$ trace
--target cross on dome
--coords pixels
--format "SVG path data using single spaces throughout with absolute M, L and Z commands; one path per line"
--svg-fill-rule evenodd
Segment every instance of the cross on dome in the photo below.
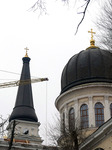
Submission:
M 90 32 L 89 30 L 88 33 L 91 33 L 91 40 L 93 40 L 93 34 L 97 34 L 96 33 L 95 31 L 94 33 L 92 28 Z
M 93 29 L 91 29 L 91 31 L 88 31 L 88 33 L 91 33 L 90 47 L 89 48 L 93 48 L 93 47 L 96 48 L 96 46 L 95 46 L 95 40 L 93 39 L 93 34 L 96 34 L 96 32 L 93 32 Z M 89 49 L 87 48 L 87 49 Z

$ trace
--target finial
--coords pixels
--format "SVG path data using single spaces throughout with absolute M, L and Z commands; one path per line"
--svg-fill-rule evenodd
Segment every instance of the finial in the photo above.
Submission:
M 26 51 L 25 57 L 28 57 L 28 53 L 27 52 L 29 49 L 27 47 L 23 49 L 27 50 Z
M 93 33 L 93 29 L 90 29 L 92 30 L 87 32 L 92 34 L 91 35 L 90 46 L 95 46 L 95 40 L 93 38 L 93 34 L 97 34 L 94 32 Z
M 92 33 L 91 34 L 90 47 L 89 47 L 86 49 L 93 48 L 99 48 L 95 46 L 95 40 L 93 38 L 93 34 L 97 34 L 96 33 L 95 31 L 94 33 L 92 28 L 90 32 L 89 30 L 88 33 Z

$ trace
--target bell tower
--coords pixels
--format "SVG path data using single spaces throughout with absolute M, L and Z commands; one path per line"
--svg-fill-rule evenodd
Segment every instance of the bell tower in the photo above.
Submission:
M 30 61 L 30 59 L 27 52 L 28 48 L 25 48 L 26 52 L 26 53 L 22 60 L 23 60 L 23 66 L 20 79 L 20 82 L 16 99 L 15 105 L 9 119 L 9 124 L 7 128 L 8 132 L 8 139 L 11 139 L 13 133 L 14 138 L 13 139 L 17 142 L 25 142 L 41 144 L 42 142 L 41 136 L 40 138 L 38 131 L 39 133 L 39 128 L 40 124 L 38 121 L 37 115 L 36 115 L 33 103 L 32 87 L 31 84 L 30 69 L 29 65 Z M 29 82 L 28 84 L 20 84 L 26 80 L 30 81 Z

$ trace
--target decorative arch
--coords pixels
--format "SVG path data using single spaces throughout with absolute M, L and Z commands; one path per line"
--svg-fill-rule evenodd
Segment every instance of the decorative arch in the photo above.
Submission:
M 112 118 L 112 102 L 110 105 L 110 115 Z
M 98 102 L 95 104 L 95 121 L 96 127 L 98 127 L 104 123 L 104 107 L 102 103 Z
M 89 120 L 88 111 L 88 105 L 84 104 L 80 107 L 80 114 L 81 124 L 81 128 L 88 128 L 89 124 Z
M 70 108 L 69 113 L 69 130 L 73 130 L 75 127 L 75 113 L 74 108 Z

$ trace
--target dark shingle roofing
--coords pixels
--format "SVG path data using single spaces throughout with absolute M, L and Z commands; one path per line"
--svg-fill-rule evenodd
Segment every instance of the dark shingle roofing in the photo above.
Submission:
M 17 119 L 17 120 L 21 120 L 28 121 L 37 122 L 38 120 L 36 115 L 35 112 L 33 104 L 33 100 L 32 91 L 31 83 L 25 85 L 24 84 L 19 86 L 16 100 L 15 105 L 15 106 L 11 115 L 9 119 L 9 121 Z M 24 57 L 23 60 L 23 65 L 20 81 L 23 80 L 31 79 L 30 76 L 30 70 L 29 66 L 30 58 L 28 57 Z

